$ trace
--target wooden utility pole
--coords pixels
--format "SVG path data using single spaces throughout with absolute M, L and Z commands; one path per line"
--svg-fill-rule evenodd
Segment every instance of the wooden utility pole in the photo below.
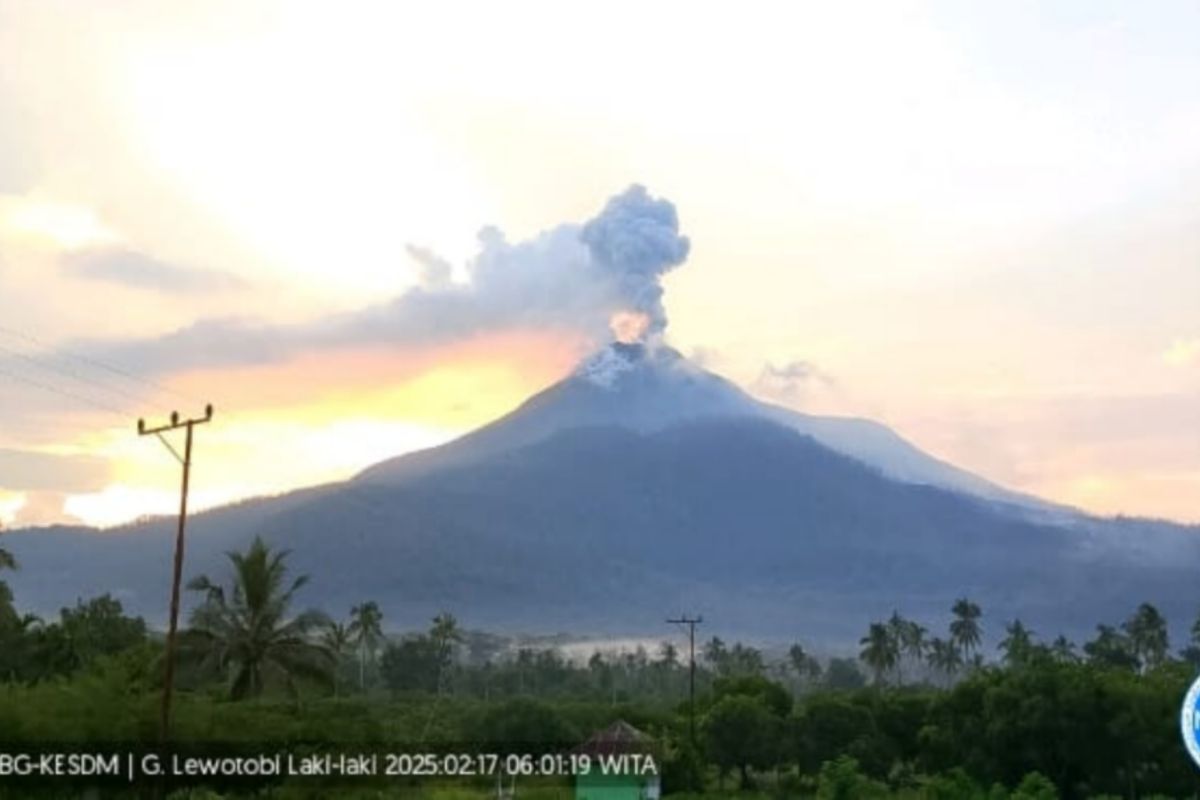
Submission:
M 695 724 L 695 630 L 696 626 L 703 623 L 703 617 L 690 618 L 682 614 L 680 618 L 666 620 L 670 624 L 684 625 L 688 627 L 689 637 L 689 731 L 690 743 L 694 749 L 696 745 Z
M 194 426 L 212 421 L 213 415 L 213 405 L 207 404 L 204 417 L 181 420 L 178 412 L 172 412 L 169 423 L 155 428 L 147 428 L 143 419 L 138 420 L 137 430 L 140 436 L 156 435 L 182 466 L 182 482 L 179 517 L 175 544 L 168 628 L 165 649 L 164 683 L 161 703 L 159 737 L 160 744 L 165 744 L 168 739 L 174 676 L 174 659 L 177 631 L 183 560 L 193 436 Z M 183 456 L 179 454 L 162 434 L 179 429 L 185 429 L 185 440 Z

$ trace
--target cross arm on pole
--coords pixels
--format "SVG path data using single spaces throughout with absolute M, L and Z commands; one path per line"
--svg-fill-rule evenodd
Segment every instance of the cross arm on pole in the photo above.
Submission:
M 206 423 L 212 421 L 214 410 L 212 404 L 207 404 L 204 416 L 185 420 L 181 419 L 178 411 L 172 411 L 170 418 L 170 422 L 153 428 L 147 427 L 144 419 L 138 419 L 137 430 L 140 435 L 160 435 L 165 432 L 193 425 Z

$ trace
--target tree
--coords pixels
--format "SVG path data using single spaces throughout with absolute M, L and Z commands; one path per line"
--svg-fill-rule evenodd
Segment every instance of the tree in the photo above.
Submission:
M 7 586 L 0 581 L 0 680 L 35 680 L 48 677 L 58 673 L 47 668 L 34 657 L 39 640 L 38 635 L 43 627 L 42 620 L 35 615 L 27 614 L 19 616 L 13 610 L 10 616 L 4 615 Z
M 702 658 L 710 667 L 716 671 L 721 672 L 726 669 L 726 665 L 728 658 L 728 651 L 723 641 L 718 637 L 715 636 L 702 646 Z
M 859 762 L 854 758 L 844 755 L 822 765 L 818 778 L 816 800 L 869 800 L 869 798 L 886 798 L 890 794 L 887 786 L 864 775 L 859 768 Z
M 1190 629 L 1189 645 L 1181 650 L 1180 655 L 1184 660 L 1195 668 L 1200 669 L 1200 615 L 1197 616 Z
M 878 685 L 883 685 L 886 673 L 895 667 L 898 659 L 898 645 L 887 625 L 880 623 L 872 623 L 869 628 L 867 636 L 859 640 L 862 647 L 859 658 L 872 670 L 874 683 Z
M 742 694 L 726 695 L 710 709 L 703 723 L 704 739 L 710 757 L 723 774 L 734 767 L 739 770 L 743 789 L 751 786 L 750 768 L 767 768 L 778 760 L 782 728 L 782 720 L 770 711 L 760 698 Z
M 13 604 L 13 596 L 10 588 L 4 581 L 0 581 L 0 631 L 13 627 L 19 619 L 19 615 L 16 610 Z
M 350 633 L 359 651 L 360 681 L 360 690 L 366 691 L 366 668 L 369 660 L 373 665 L 377 650 L 383 638 L 382 629 L 383 615 L 376 602 L 372 601 L 354 606 L 351 611 Z
M 17 562 L 11 552 L 0 546 L 0 569 L 16 570 L 18 566 Z
M 906 656 L 916 663 L 920 663 L 924 655 L 926 644 L 925 637 L 926 629 L 915 621 L 908 620 L 901 616 L 898 612 L 894 611 L 888 622 L 888 630 L 897 647 L 897 659 L 898 681 L 903 683 L 902 663 Z
M 1169 651 L 1169 641 L 1166 621 L 1156 607 L 1148 603 L 1142 603 L 1134 614 L 1122 626 L 1129 639 L 1132 650 L 1144 670 L 1156 668 L 1164 662 Z
M 1050 654 L 1052 659 L 1058 663 L 1071 664 L 1078 663 L 1079 657 L 1077 653 L 1075 644 L 1064 635 L 1060 634 L 1053 642 L 1050 647 Z
M 981 627 L 979 621 L 982 615 L 980 607 L 964 597 L 957 600 L 952 607 L 954 617 L 949 629 L 951 639 L 963 655 L 965 661 L 970 661 L 972 654 L 980 644 L 982 637 Z
M 86 664 L 101 656 L 119 653 L 145 641 L 147 634 L 146 624 L 141 617 L 129 617 L 124 614 L 122 604 L 108 594 L 87 601 L 78 601 L 75 609 L 63 608 L 60 613 L 60 623 L 75 655 L 80 664 Z
M 488 709 L 475 724 L 476 740 L 486 745 L 489 751 L 503 754 L 516 753 L 529 753 L 536 756 L 546 752 L 560 751 L 566 744 L 578 741 L 579 733 L 555 708 L 538 701 L 526 698 L 518 698 Z
M 845 694 L 822 692 L 806 697 L 792 718 L 792 737 L 797 765 L 802 772 L 813 773 L 820 769 L 822 764 L 843 755 L 887 760 L 879 731 L 870 709 Z
M 353 643 L 353 637 L 347 624 L 330 620 L 320 639 L 322 644 L 331 654 L 335 662 L 333 673 L 334 691 L 335 698 L 340 694 L 340 690 L 342 666 Z
M 1011 667 L 1023 666 L 1028 664 L 1033 653 L 1034 647 L 1032 634 L 1018 618 L 1004 628 L 1007 634 L 997 647 L 1004 653 L 1004 659 L 1007 665 Z
M 1060 795 L 1052 782 L 1042 774 L 1035 771 L 1026 775 L 1010 796 L 1011 800 L 1058 800 Z
M 18 616 L 13 606 L 13 599 L 11 590 L 4 581 L 0 581 L 0 625 L 11 625 L 17 620 Z M 16 560 L 7 549 L 0 547 L 0 569 L 16 570 L 18 566 Z
M 830 659 L 825 670 L 824 685 L 830 689 L 839 690 L 849 690 L 861 688 L 866 684 L 866 680 L 853 658 L 835 658 Z
M 1103 667 L 1119 669 L 1137 670 L 1139 665 L 1138 658 L 1128 637 L 1111 626 L 1102 624 L 1097 626 L 1098 635 L 1095 639 L 1084 644 L 1083 649 L 1090 663 Z
M 205 593 L 206 599 L 193 613 L 181 649 L 182 654 L 197 661 L 202 669 L 217 675 L 229 675 L 229 697 L 234 700 L 257 696 L 271 683 L 280 684 L 294 697 L 297 677 L 328 682 L 333 664 L 332 653 L 311 639 L 316 630 L 329 625 L 328 618 L 313 609 L 289 618 L 289 610 L 296 592 L 307 583 L 307 576 L 301 576 L 287 584 L 286 550 L 274 552 L 257 536 L 246 553 L 228 552 L 233 569 L 233 579 L 228 591 L 205 576 L 196 577 L 187 586 L 191 590 Z
M 433 644 L 436 661 L 436 685 L 438 694 L 442 693 L 444 686 L 446 674 L 453 663 L 455 650 L 463 640 L 463 635 L 454 616 L 446 612 L 433 617 L 429 638 Z
M 792 708 L 793 699 L 786 688 L 762 676 L 752 675 L 744 675 L 735 677 L 719 678 L 713 683 L 714 700 L 719 701 L 725 697 L 737 695 L 753 697 L 761 701 L 766 708 L 779 717 L 786 717 Z
M 414 635 L 405 637 L 398 642 L 389 643 L 384 650 L 380 663 L 380 673 L 386 686 L 393 692 L 418 691 L 436 691 L 437 667 L 437 657 L 435 645 L 427 635 Z
M 673 669 L 679 665 L 678 654 L 678 650 L 674 643 L 667 641 L 660 642 L 658 663 L 669 669 Z
M 961 652 L 953 641 L 936 637 L 928 643 L 927 657 L 929 665 L 935 673 L 940 674 L 948 684 L 963 664 Z
M 802 685 L 810 685 L 820 679 L 822 672 L 821 664 L 817 659 L 807 653 L 802 645 L 793 643 L 788 652 L 788 664 L 795 675 Z

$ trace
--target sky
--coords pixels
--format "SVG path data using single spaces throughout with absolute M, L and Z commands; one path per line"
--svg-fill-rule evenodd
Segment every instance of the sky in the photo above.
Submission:
M 196 508 L 338 479 L 391 455 L 436 444 L 497 417 L 564 375 L 610 336 L 609 321 L 632 310 L 657 323 L 668 343 L 760 397 L 814 413 L 864 416 L 884 422 L 927 451 L 1006 486 L 1095 512 L 1200 521 L 1200 51 L 1200 6 L 1190 2 L 595 3 L 366 3 L 0 0 L 0 523 L 11 526 L 78 520 L 101 527 L 176 508 L 178 467 L 161 443 L 135 434 L 135 421 L 217 412 L 197 435 L 192 497 Z M 623 202 L 687 236 L 652 275 L 609 269 L 588 256 L 588 221 L 620 218 Z

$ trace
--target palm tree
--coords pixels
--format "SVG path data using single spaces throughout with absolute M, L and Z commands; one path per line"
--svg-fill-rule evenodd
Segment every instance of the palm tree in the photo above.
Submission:
M 1180 651 L 1180 657 L 1195 668 L 1200 669 L 1200 616 L 1198 616 L 1191 626 L 1189 644 Z
M 982 615 L 980 607 L 964 597 L 957 600 L 952 608 L 955 619 L 950 624 L 950 633 L 951 639 L 963 654 L 965 660 L 970 661 L 970 657 L 981 641 L 981 629 L 979 620 Z
M 12 593 L 5 581 L 0 581 L 0 621 L 7 619 L 15 620 L 17 616 L 16 612 L 12 605 Z M 17 562 L 8 550 L 0 547 L 0 569 L 17 570 Z
M 1005 628 L 1007 635 L 1000 643 L 997 648 L 1003 651 L 1006 663 L 1010 666 L 1020 666 L 1028 663 L 1033 653 L 1034 648 L 1033 639 L 1033 632 L 1026 628 L 1019 618 L 1015 620 Z
M 1090 663 L 1107 668 L 1125 669 L 1136 671 L 1139 667 L 1138 657 L 1128 636 L 1110 625 L 1100 624 L 1097 628 L 1097 637 L 1083 645 L 1083 650 Z
M 322 635 L 321 642 L 330 652 L 335 660 L 334 675 L 334 696 L 340 695 L 341 669 L 346 654 L 350 649 L 353 637 L 347 624 L 330 621 Z
M 368 659 L 373 663 L 378 648 L 383 639 L 382 626 L 383 614 L 374 600 L 354 606 L 351 610 L 351 622 L 349 631 L 359 650 L 360 672 L 360 690 L 365 691 L 366 666 Z
M 900 615 L 895 609 L 886 624 L 887 630 L 896 650 L 895 664 L 897 685 L 903 684 L 903 637 L 905 629 L 908 623 L 906 619 Z
M 451 666 L 455 647 L 463 641 L 463 635 L 454 616 L 448 613 L 443 613 L 433 617 L 430 638 L 434 645 L 437 668 L 437 692 L 440 696 L 443 689 L 443 682 L 446 670 Z
M 675 644 L 669 641 L 662 641 L 659 647 L 659 656 L 658 663 L 662 664 L 665 668 L 669 670 L 673 669 L 679 665 L 679 656 L 678 649 Z
M 729 654 L 725 644 L 719 637 L 715 636 L 702 646 L 702 658 L 719 674 L 725 674 L 728 669 Z
M 915 621 L 904 619 L 895 611 L 889 623 L 889 628 L 898 646 L 898 669 L 904 657 L 910 658 L 914 663 L 919 665 L 923 660 L 927 644 L 925 638 L 927 629 Z
M 1053 659 L 1060 663 L 1077 663 L 1079 658 L 1075 648 L 1075 644 L 1064 635 L 1060 634 L 1052 643 L 1050 649 L 1050 653 Z
M 898 645 L 887 625 L 883 623 L 872 623 L 869 628 L 868 635 L 859 641 L 863 648 L 860 654 L 860 658 L 873 672 L 875 685 L 882 685 L 887 672 L 895 667 L 898 659 Z
M 943 676 L 947 684 L 954 675 L 963 664 L 962 655 L 960 651 L 953 641 L 936 637 L 928 642 L 928 661 L 931 668 Z
M 230 675 L 230 698 L 236 700 L 261 694 L 269 682 L 282 684 L 293 697 L 296 693 L 295 678 L 305 678 L 328 681 L 333 664 L 330 652 L 311 637 L 318 628 L 328 625 L 328 619 L 318 611 L 310 610 L 289 618 L 289 608 L 297 591 L 307 583 L 307 576 L 300 576 L 288 584 L 285 561 L 288 551 L 274 552 L 257 537 L 245 553 L 229 552 L 228 556 L 233 566 L 233 581 L 228 591 L 205 576 L 196 577 L 188 585 L 188 589 L 206 593 L 206 601 L 194 611 L 181 650 L 200 662 L 201 667 L 217 673 Z
M 789 665 L 801 684 L 808 684 L 820 678 L 822 670 L 821 663 L 814 657 L 806 652 L 801 644 L 792 644 L 788 652 Z
M 1157 667 L 1163 663 L 1169 649 L 1169 642 L 1166 621 L 1156 607 L 1148 603 L 1143 603 L 1131 618 L 1124 623 L 1122 627 L 1129 637 L 1134 652 L 1141 663 L 1143 671 Z

